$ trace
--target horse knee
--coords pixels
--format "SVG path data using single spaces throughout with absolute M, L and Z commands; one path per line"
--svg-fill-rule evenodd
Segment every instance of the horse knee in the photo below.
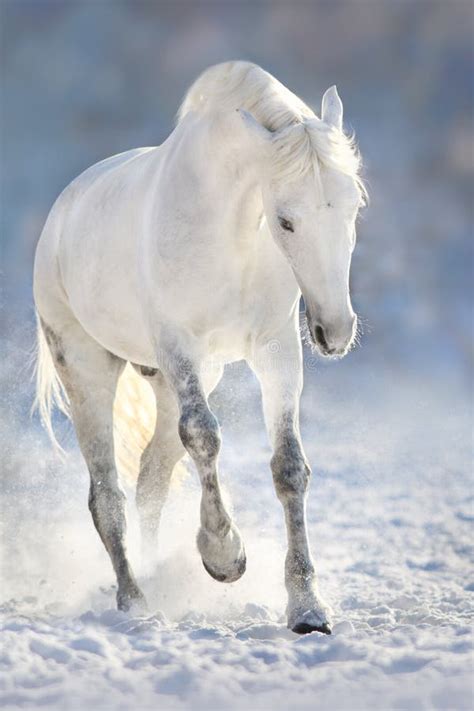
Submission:
M 280 500 L 302 496 L 307 490 L 311 474 L 310 468 L 301 450 L 299 443 L 295 440 L 286 443 L 286 445 L 277 449 L 274 454 L 271 461 L 271 466 L 276 492 Z
M 179 422 L 179 434 L 183 445 L 192 458 L 205 463 L 215 461 L 219 452 L 221 441 L 219 426 L 217 420 L 207 407 L 204 406 L 199 408 L 191 407 L 185 407 L 182 412 Z

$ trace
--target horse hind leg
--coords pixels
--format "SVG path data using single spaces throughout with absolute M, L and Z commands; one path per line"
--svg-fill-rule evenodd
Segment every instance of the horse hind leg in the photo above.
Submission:
M 159 370 L 147 369 L 137 367 L 138 371 L 148 380 L 154 392 L 157 410 L 155 430 L 151 440 L 142 454 L 136 494 L 136 502 L 139 515 L 143 554 L 144 558 L 153 557 L 156 547 L 161 514 L 169 489 L 171 477 L 175 466 L 185 453 L 178 431 L 179 411 L 176 399 Z
M 42 323 L 43 329 L 59 375 L 69 397 L 72 417 L 79 444 L 90 474 L 89 506 L 95 526 L 112 562 L 118 583 L 117 600 L 118 608 L 125 611 L 131 608 L 142 610 L 146 608 L 145 598 L 138 586 L 127 557 L 125 538 L 126 534 L 126 503 L 124 494 L 119 485 L 114 453 L 113 426 L 113 405 L 118 379 L 126 363 L 105 350 L 84 331 L 78 322 L 68 319 L 67 323 L 53 329 Z

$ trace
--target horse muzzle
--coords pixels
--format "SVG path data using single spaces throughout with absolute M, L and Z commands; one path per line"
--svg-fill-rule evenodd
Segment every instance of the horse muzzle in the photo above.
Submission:
M 349 319 L 336 323 L 326 323 L 320 318 L 314 318 L 307 312 L 306 316 L 310 335 L 320 354 L 326 357 L 342 357 L 347 354 L 353 341 L 357 327 L 357 317 L 353 314 Z

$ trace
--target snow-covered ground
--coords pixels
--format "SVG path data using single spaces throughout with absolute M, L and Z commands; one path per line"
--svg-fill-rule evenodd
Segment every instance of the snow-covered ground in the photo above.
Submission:
M 285 594 L 283 586 L 284 530 L 280 506 L 274 495 L 268 465 L 270 455 L 261 422 L 255 383 L 240 367 L 228 375 L 213 401 L 223 426 L 222 477 L 247 546 L 248 570 L 240 582 L 226 586 L 213 581 L 203 569 L 193 541 L 198 523 L 199 490 L 194 473 L 174 487 L 164 517 L 157 562 L 144 568 L 139 562 L 135 512 L 130 505 L 130 548 L 153 614 L 146 618 L 128 617 L 114 609 L 113 575 L 87 511 L 87 475 L 75 449 L 63 465 L 49 453 L 44 438 L 33 430 L 20 446 L 12 433 L 6 452 L 6 482 L 1 502 L 4 514 L 1 604 L 0 705 L 7 708 L 86 709 L 352 709 L 466 709 L 472 707 L 471 603 L 474 590 L 470 528 L 473 518 L 465 395 L 459 384 L 404 379 L 395 372 L 362 371 L 359 381 L 352 380 L 355 369 L 344 362 L 320 367 L 318 374 L 309 374 L 303 402 L 303 433 L 314 472 L 308 506 L 313 550 L 319 566 L 321 591 L 334 608 L 335 627 L 331 638 L 317 633 L 300 638 L 286 629 L 284 619 Z M 363 363 L 363 352 L 350 355 Z

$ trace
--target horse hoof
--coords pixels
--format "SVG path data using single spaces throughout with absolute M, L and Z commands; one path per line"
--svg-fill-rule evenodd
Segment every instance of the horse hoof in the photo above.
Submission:
M 226 573 L 222 572 L 218 572 L 214 570 L 202 559 L 202 562 L 205 569 L 210 576 L 219 582 L 231 583 L 237 581 L 244 573 L 246 569 L 246 558 L 244 553 L 244 557 L 236 561 L 235 562 L 232 570 Z
M 233 524 L 225 536 L 219 536 L 203 528 L 200 529 L 197 539 L 197 546 L 200 553 L 204 567 L 211 577 L 220 582 L 232 583 L 236 581 L 242 576 L 246 569 L 246 557 L 243 543 L 237 528 Z
M 331 610 L 327 604 L 311 590 L 310 599 L 302 602 L 295 607 L 288 608 L 288 627 L 294 632 L 301 635 L 313 632 L 319 632 L 328 635 L 332 634 L 331 627 Z
M 117 606 L 118 610 L 136 615 L 142 615 L 148 613 L 148 608 L 146 599 L 139 589 L 132 591 L 128 591 L 124 593 L 118 592 L 117 595 Z
M 292 631 L 296 633 L 301 635 L 306 634 L 313 632 L 319 632 L 327 635 L 331 635 L 332 633 L 331 629 L 328 623 L 324 623 L 320 625 L 313 625 L 305 622 L 301 622 L 292 627 Z

